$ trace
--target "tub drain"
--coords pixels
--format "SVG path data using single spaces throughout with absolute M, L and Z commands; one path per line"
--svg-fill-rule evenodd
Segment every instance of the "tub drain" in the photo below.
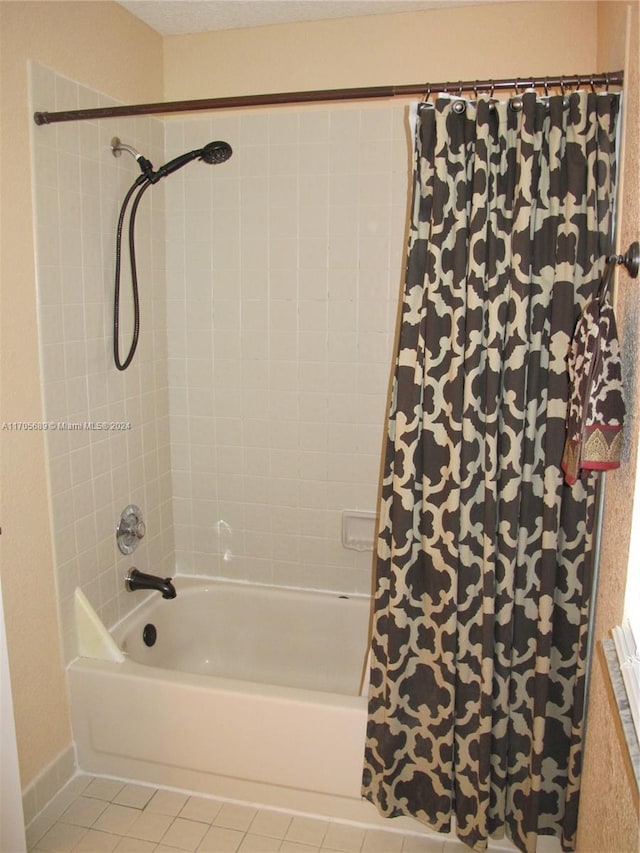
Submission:
M 144 628 L 142 634 L 144 643 L 149 647 L 153 646 L 155 644 L 157 637 L 157 631 L 155 625 L 149 622 Z

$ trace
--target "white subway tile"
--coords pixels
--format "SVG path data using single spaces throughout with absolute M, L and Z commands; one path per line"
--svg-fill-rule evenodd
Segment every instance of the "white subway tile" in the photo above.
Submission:
M 404 254 L 408 167 L 404 109 L 375 106 L 362 110 L 343 107 L 226 114 L 160 122 L 148 119 L 85 127 L 79 134 L 57 138 L 59 152 L 43 134 L 36 154 L 39 299 L 47 412 L 62 416 L 72 409 L 87 418 L 131 419 L 135 429 L 90 445 L 90 436 L 49 435 L 56 530 L 69 529 L 73 519 L 56 506 L 65 494 L 72 505 L 89 501 L 77 535 L 88 548 L 91 524 L 103 526 L 114 505 L 138 495 L 156 521 L 174 502 L 176 555 L 164 557 L 181 570 L 225 571 L 229 566 L 251 578 L 276 577 L 264 561 L 264 549 L 286 563 L 277 578 L 318 585 L 317 567 L 330 557 L 335 573 L 325 573 L 321 583 L 360 584 L 368 571 L 342 550 L 326 511 L 339 512 L 358 494 L 369 507 L 376 501 L 377 462 L 386 414 L 386 395 Z M 114 160 L 108 146 L 114 132 L 160 161 L 212 138 L 229 138 L 235 157 L 216 170 L 186 170 L 146 199 L 138 223 L 143 319 L 138 353 L 131 369 L 121 376 L 111 365 L 111 311 L 114 241 L 110 228 L 136 168 L 127 159 Z M 43 92 L 57 86 L 64 99 L 80 97 L 76 85 L 40 69 L 33 77 Z M 121 347 L 125 346 L 133 329 L 129 299 L 124 297 Z M 99 171 L 87 166 L 97 142 L 103 147 Z M 306 554 L 297 528 L 302 523 L 315 555 Z M 60 552 L 73 561 L 74 552 L 62 533 Z M 120 590 L 103 593 L 129 607 Z M 104 546 L 102 563 L 115 559 Z M 82 89 L 82 101 L 92 100 L 92 92 Z M 92 480 L 90 495 L 82 487 Z

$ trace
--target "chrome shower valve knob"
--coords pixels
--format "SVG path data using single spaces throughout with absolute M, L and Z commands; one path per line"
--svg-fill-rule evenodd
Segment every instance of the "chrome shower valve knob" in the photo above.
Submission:
M 116 529 L 116 539 L 119 550 L 124 554 L 130 554 L 136 549 L 140 541 L 144 536 L 146 532 L 146 526 L 143 517 L 142 512 L 138 506 L 131 504 L 126 507 L 122 512 L 120 520 Z

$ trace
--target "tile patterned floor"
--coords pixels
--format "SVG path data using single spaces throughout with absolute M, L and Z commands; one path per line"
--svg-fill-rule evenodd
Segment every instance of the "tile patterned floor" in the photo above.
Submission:
M 74 778 L 27 828 L 28 851 L 55 853 L 213 853 L 346 853 L 469 853 L 468 848 L 454 840 L 430 839 L 287 813 L 139 785 L 111 779 L 81 775 Z

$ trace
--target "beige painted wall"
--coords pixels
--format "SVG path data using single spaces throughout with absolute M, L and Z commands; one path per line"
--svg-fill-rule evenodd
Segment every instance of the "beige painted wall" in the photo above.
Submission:
M 42 415 L 36 320 L 32 221 L 27 62 L 32 58 L 123 101 L 159 100 L 163 97 L 162 41 L 159 35 L 111 2 L 0 2 L 0 123 L 3 129 L 0 142 L 1 196 L 0 307 L 1 323 L 0 421 L 41 421 Z M 24 788 L 70 744 L 71 738 L 64 673 L 61 665 L 42 433 L 5 432 L 0 433 L 1 467 L 0 472 L 2 529 L 0 562 L 22 784 Z
M 588 713 L 578 843 L 579 853 L 636 853 L 640 847 L 640 828 L 638 812 L 638 794 L 617 717 L 602 656 L 599 652 L 594 659 Z M 616 307 L 629 410 L 625 427 L 624 467 L 607 475 L 599 590 L 597 601 L 595 639 L 596 643 L 610 636 L 611 628 L 622 621 L 635 479 L 638 473 L 635 469 L 640 431 L 640 292 L 638 284 L 621 269 L 618 276 Z M 618 248 L 624 252 L 631 241 L 640 239 L 640 28 L 640 1 L 630 3 L 606 2 L 600 4 L 598 54 L 598 68 L 625 67 L 626 109 Z
M 524 75 L 567 74 L 592 70 L 596 49 L 597 21 L 596 2 L 541 2 L 471 6 L 460 8 L 285 25 L 166 38 L 165 50 L 166 99 L 218 97 L 269 92 L 397 84 Z

